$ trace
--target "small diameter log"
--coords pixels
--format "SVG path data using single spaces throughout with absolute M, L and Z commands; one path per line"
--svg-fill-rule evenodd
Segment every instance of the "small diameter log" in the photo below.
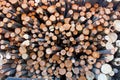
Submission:
M 95 64 L 96 63 L 96 59 L 91 56 L 89 56 L 87 61 L 88 61 L 89 64 Z
M 27 51 L 25 47 L 23 46 L 22 45 L 19 49 L 19 51 L 21 54 L 25 54 Z
M 65 60 L 65 65 L 67 68 L 72 67 L 72 63 L 71 60 Z
M 100 53 L 98 52 L 93 52 L 92 55 L 94 58 L 99 58 L 100 57 Z
M 86 74 L 86 78 L 89 80 L 90 79 L 94 79 L 95 77 L 95 76 L 93 72 L 87 71 Z
M 113 63 L 115 66 L 119 66 L 120 64 L 120 58 L 115 58 Z
M 72 72 L 67 72 L 66 75 L 67 78 L 71 78 L 72 76 Z
M 25 59 L 29 58 L 28 57 L 28 54 L 24 53 L 26 54 L 22 54 L 22 58 Z
M 116 42 L 116 46 L 120 47 L 120 40 L 117 40 Z
M 47 9 L 48 12 L 51 13 L 55 13 L 56 9 L 56 8 L 53 4 L 51 7 L 50 5 Z
M 105 61 L 108 62 L 112 61 L 114 59 L 114 55 L 108 54 L 106 54 L 105 57 Z
M 120 20 L 115 20 L 113 24 L 114 27 L 116 31 L 120 31 L 120 26 L 119 28 Z
M 108 78 L 106 74 L 100 73 L 98 76 L 98 80 L 103 80 L 101 79 L 108 80 Z
M 87 80 L 85 76 L 81 75 L 79 79 L 77 80 Z
M 51 48 L 47 48 L 46 51 L 47 54 L 52 54 L 52 52 Z
M 95 65 L 96 68 L 101 68 L 102 65 L 101 62 L 97 62 Z
M 112 33 L 108 34 L 105 38 L 109 41 L 107 42 L 113 43 L 117 40 L 118 36 L 116 33 Z
M 25 69 L 26 65 L 24 64 L 19 64 L 18 66 L 17 64 L 16 71 L 20 71 L 24 69 Z
M 59 74 L 61 75 L 65 75 L 66 73 L 66 69 L 59 69 Z
M 79 68 L 73 68 L 73 73 L 77 75 L 78 73 L 79 75 Z
M 30 57 L 34 60 L 38 57 L 37 56 L 34 52 L 32 53 L 30 53 Z
M 96 75 L 100 74 L 100 69 L 98 69 L 94 68 L 93 70 L 95 74 L 98 74 Z
M 101 67 L 101 72 L 105 74 L 109 74 L 112 70 L 112 67 L 108 64 L 103 64 Z

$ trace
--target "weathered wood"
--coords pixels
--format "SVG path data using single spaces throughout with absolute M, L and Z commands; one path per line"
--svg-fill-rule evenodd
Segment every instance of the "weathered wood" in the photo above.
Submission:
M 109 72 L 106 68 L 112 69 L 108 63 L 113 60 L 114 61 L 114 57 L 120 44 L 119 40 L 119 25 L 120 23 L 119 18 L 120 14 L 118 4 L 115 3 L 118 2 L 114 0 L 115 4 L 110 1 L 112 0 L 101 1 L 103 0 L 91 0 L 93 1 L 83 0 L 78 1 L 76 0 L 56 0 L 58 1 L 52 0 L 21 0 L 23 1 L 17 0 L 1 0 L 0 3 L 0 60 L 0 72 L 5 74 L 0 76 L 8 75 L 8 77 L 12 76 L 26 78 L 26 77 L 35 78 L 41 78 L 53 80 L 53 76 L 59 78 L 63 79 L 64 76 L 66 79 L 71 80 L 77 79 L 80 80 L 93 80 L 94 78 L 100 80 L 102 75 L 106 80 L 107 75 L 101 74 L 104 73 L 110 76 L 114 75 L 113 71 Z M 114 65 L 119 66 L 117 63 L 116 58 L 114 63 Z M 100 73 L 100 69 L 101 71 L 103 73 Z M 106 67 L 105 64 L 108 64 Z M 106 72 L 103 70 L 106 69 Z

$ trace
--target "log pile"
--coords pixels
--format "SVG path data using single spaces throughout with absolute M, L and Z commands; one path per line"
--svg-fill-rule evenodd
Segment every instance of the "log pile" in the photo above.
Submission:
M 27 0 L 0 0 L 0 73 L 5 75 L 9 78 L 11 76 L 21 78 L 42 78 L 50 80 L 53 80 L 57 78 L 64 79 L 73 80 L 77 79 L 78 80 L 94 80 L 92 79 L 102 80 L 102 78 L 109 80 L 111 76 L 114 76 L 115 72 L 109 62 L 113 60 L 116 52 L 120 46 L 120 42 L 118 39 L 118 34 L 120 31 L 120 8 L 118 5 L 111 2 L 106 2 L 106 4 L 103 4 L 98 0 L 98 3 L 92 4 L 89 2 L 84 2 L 84 0 Z

